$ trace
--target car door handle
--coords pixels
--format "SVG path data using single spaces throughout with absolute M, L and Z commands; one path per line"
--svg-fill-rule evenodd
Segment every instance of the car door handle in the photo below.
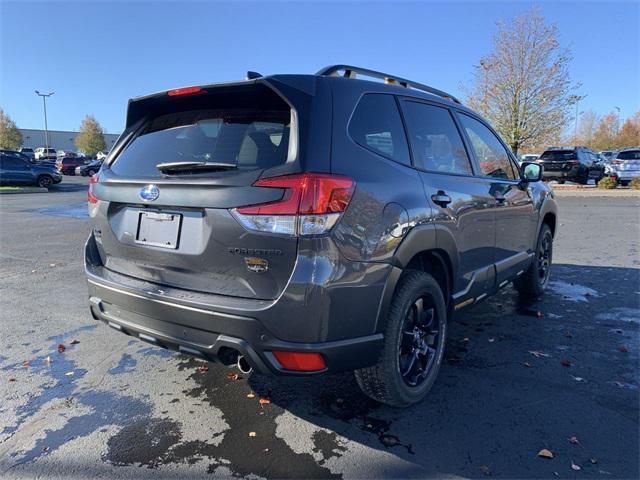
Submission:
M 446 193 L 442 191 L 438 191 L 437 193 L 431 196 L 432 201 L 436 204 L 442 207 L 446 207 L 448 204 L 452 202 L 452 201 L 451 197 L 446 194 Z

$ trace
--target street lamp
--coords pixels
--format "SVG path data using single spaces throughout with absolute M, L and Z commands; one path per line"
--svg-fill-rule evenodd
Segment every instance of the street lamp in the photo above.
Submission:
M 571 95 L 568 99 L 570 105 L 575 104 L 576 108 L 575 122 L 574 127 L 574 146 L 577 142 L 577 130 L 578 126 L 579 108 L 579 102 L 587 97 L 587 95 L 580 96 L 578 95 Z
M 616 129 L 616 134 L 618 134 L 620 129 L 620 120 L 621 108 L 617 106 L 614 106 L 614 109 L 617 110 Z
M 45 148 L 47 149 L 45 152 L 45 156 L 48 156 L 49 152 L 48 153 L 49 146 L 48 127 L 47 122 L 46 99 L 46 98 L 51 96 L 56 92 L 51 92 L 47 94 L 40 93 L 38 90 L 35 90 L 36 95 L 42 97 L 43 101 L 44 112 L 45 130 Z

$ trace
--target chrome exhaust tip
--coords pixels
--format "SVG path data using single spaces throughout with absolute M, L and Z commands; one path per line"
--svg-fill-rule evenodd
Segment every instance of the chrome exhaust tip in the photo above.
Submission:
M 237 361 L 237 368 L 244 374 L 249 374 L 253 371 L 253 367 L 251 366 L 247 360 L 243 355 L 239 355 Z

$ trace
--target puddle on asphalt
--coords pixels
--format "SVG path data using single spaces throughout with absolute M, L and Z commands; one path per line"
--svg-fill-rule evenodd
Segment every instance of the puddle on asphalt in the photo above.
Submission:
M 61 205 L 53 207 L 45 207 L 28 210 L 28 212 L 38 213 L 44 215 L 64 217 L 80 219 L 85 219 L 89 218 L 86 202 L 67 205 Z

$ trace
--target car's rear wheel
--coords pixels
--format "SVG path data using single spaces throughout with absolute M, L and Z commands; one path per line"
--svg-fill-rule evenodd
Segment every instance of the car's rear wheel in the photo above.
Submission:
M 425 272 L 409 271 L 402 277 L 394 295 L 387 317 L 383 348 L 377 364 L 369 368 L 357 370 L 355 374 L 358 384 L 365 394 L 378 401 L 392 406 L 403 407 L 416 403 L 424 399 L 435 381 L 441 364 L 445 344 L 447 313 L 445 302 L 441 288 L 433 277 Z
M 565 182 L 565 180 L 558 180 L 558 184 L 564 184 Z
M 38 177 L 37 182 L 37 186 L 43 188 L 48 188 L 52 185 L 53 181 L 52 177 L 51 177 L 47 175 L 42 175 Z
M 549 282 L 553 251 L 553 236 L 550 227 L 545 223 L 541 228 L 533 261 L 525 273 L 514 281 L 514 286 L 521 295 L 534 298 L 540 297 L 544 292 Z
M 87 176 L 91 177 L 91 176 L 95 175 L 96 172 L 92 169 L 87 172 Z
M 584 185 L 588 184 L 589 176 L 589 169 L 587 168 L 585 168 L 584 174 L 576 179 L 578 183 Z

